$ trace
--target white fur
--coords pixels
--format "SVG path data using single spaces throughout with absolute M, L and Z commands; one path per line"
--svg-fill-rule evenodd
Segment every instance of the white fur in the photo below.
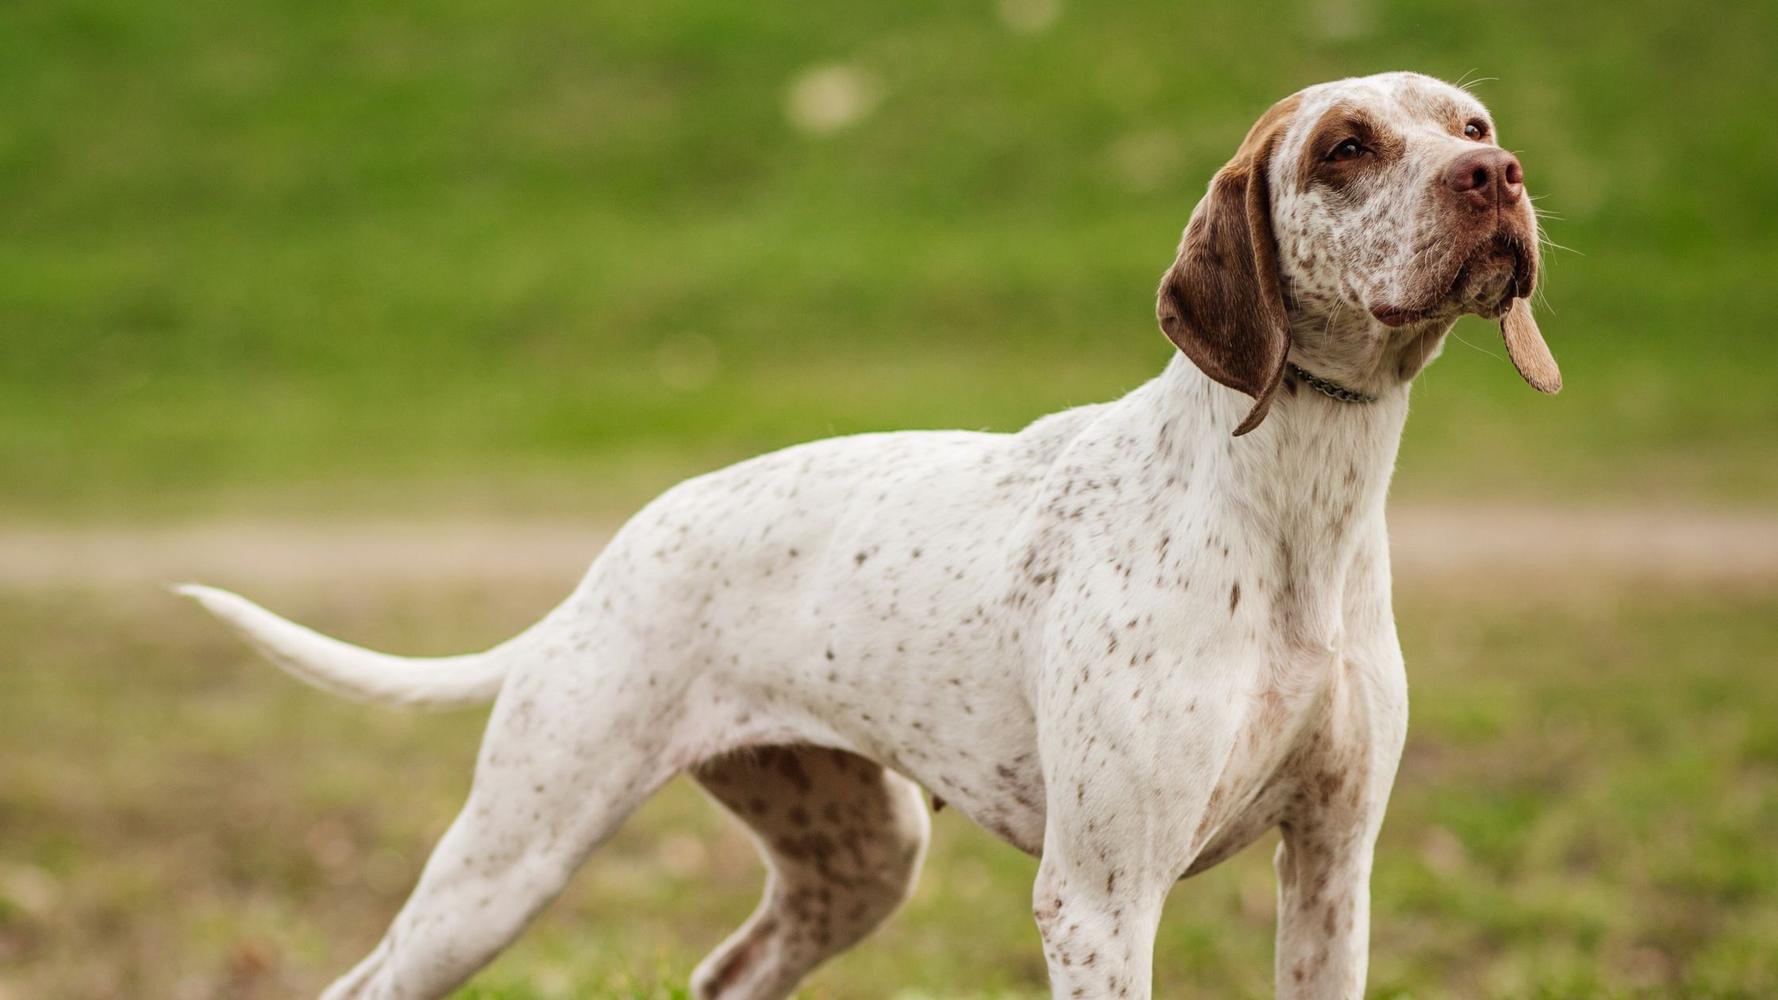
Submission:
M 699 997 L 780 998 L 815 964 L 863 935 L 906 897 L 928 834 L 916 784 L 1041 861 L 1033 901 L 1056 997 L 1148 997 L 1155 927 L 1169 889 L 1279 826 L 1278 992 L 1291 997 L 1359 997 L 1366 974 L 1369 866 L 1407 725 L 1405 676 L 1392 615 L 1384 498 L 1407 408 L 1407 382 L 1376 360 L 1427 331 L 1389 331 L 1364 314 L 1366 289 L 1395 287 L 1403 276 L 1301 273 L 1302 247 L 1321 240 L 1339 206 L 1294 192 L 1284 172 L 1314 114 L 1292 124 L 1275 171 L 1283 265 L 1295 288 L 1326 290 L 1320 315 L 1296 302 L 1295 326 L 1328 334 L 1304 355 L 1339 371 L 1364 373 L 1377 402 L 1354 406 L 1288 384 L 1257 431 L 1231 438 L 1252 401 L 1209 380 L 1181 356 L 1123 399 L 1048 416 L 1015 434 L 928 432 L 861 435 L 796 446 L 680 484 L 622 528 L 567 601 L 526 634 L 484 655 L 406 663 L 324 639 L 218 590 L 187 589 L 300 678 L 363 700 L 445 704 L 498 695 L 468 800 L 382 944 L 327 992 L 329 997 L 440 997 L 512 940 L 598 843 L 670 776 L 687 769 L 758 833 L 773 874 L 761 911 L 694 974 Z M 1340 95 L 1403 116 L 1402 87 L 1474 100 L 1437 82 L 1400 74 L 1314 88 L 1309 102 Z M 1371 267 L 1409 267 L 1384 253 Z

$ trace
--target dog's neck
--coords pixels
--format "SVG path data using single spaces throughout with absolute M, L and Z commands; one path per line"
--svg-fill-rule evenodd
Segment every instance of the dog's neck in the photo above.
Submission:
M 1182 356 L 1175 356 L 1153 386 L 1156 398 L 1147 402 L 1162 411 L 1156 418 L 1173 432 L 1184 436 L 1164 451 L 1162 461 L 1187 465 L 1179 480 L 1190 490 L 1211 490 L 1203 500 L 1220 512 L 1233 537 L 1224 541 L 1244 548 L 1261 577 L 1252 584 L 1268 589 L 1301 641 L 1321 643 L 1337 632 L 1337 622 L 1325 619 L 1338 611 L 1347 568 L 1368 530 L 1382 529 L 1383 506 L 1406 416 L 1408 391 L 1406 382 L 1380 388 L 1373 401 L 1359 404 L 1334 399 L 1288 380 L 1281 386 L 1266 419 L 1253 431 L 1239 438 L 1231 436 L 1254 401 L 1212 381 Z
M 1319 377 L 1365 395 L 1379 395 L 1411 380 L 1441 352 L 1447 334 L 1455 323 L 1455 317 L 1441 317 L 1391 329 L 1358 309 L 1341 307 L 1328 317 L 1291 311 L 1292 362 Z

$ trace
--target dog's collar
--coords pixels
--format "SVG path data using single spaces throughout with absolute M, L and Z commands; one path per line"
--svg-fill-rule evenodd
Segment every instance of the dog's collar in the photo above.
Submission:
M 1346 387 L 1340 384 L 1313 374 L 1292 363 L 1287 362 L 1287 368 L 1292 375 L 1314 390 L 1330 398 L 1343 402 L 1361 404 L 1374 403 L 1377 397 Z

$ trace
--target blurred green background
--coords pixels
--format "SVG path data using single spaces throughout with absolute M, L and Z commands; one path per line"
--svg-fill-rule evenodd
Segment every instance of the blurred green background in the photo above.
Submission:
M 1417 2 L 1059 4 L 1059 0 L 845 4 L 725 3 L 149 4 L 59 0 L 0 6 L 0 512 L 135 515 L 237 508 L 309 510 L 451 506 L 578 510 L 629 503 L 710 462 L 829 433 L 903 426 L 1015 427 L 1050 409 L 1116 395 L 1159 369 L 1169 350 L 1152 322 L 1152 289 L 1202 188 L 1261 109 L 1300 85 L 1395 67 L 1472 80 L 1526 165 L 1552 240 L 1543 322 L 1570 386 L 1557 400 L 1536 399 L 1512 377 L 1492 327 L 1470 319 L 1417 389 L 1400 484 L 1410 494 L 1577 494 L 1769 499 L 1778 483 L 1778 338 L 1772 335 L 1778 255 L 1778 130 L 1771 126 L 1778 3 L 1497 3 L 1483 12 Z
M 1458 564 L 1422 529 L 1397 581 L 1416 715 L 1377 870 L 1373 994 L 1391 997 L 1778 996 L 1778 588 L 1778 75 L 1778 4 L 1313 2 L 986 0 L 885 3 L 149 3 L 37 0 L 0 4 L 0 891 L 0 997 L 270 997 L 313 991 L 372 944 L 464 793 L 480 716 L 375 712 L 297 687 L 149 584 L 203 566 L 317 627 L 400 652 L 445 652 L 496 642 L 551 605 L 615 519 L 683 475 L 793 441 L 858 430 L 927 426 L 1011 429 L 1055 408 L 1115 396 L 1158 371 L 1171 351 L 1152 321 L 1152 291 L 1196 198 L 1259 111 L 1300 85 L 1393 68 L 1475 80 L 1549 217 L 1542 320 L 1569 387 L 1548 400 L 1519 384 L 1490 325 L 1467 319 L 1416 389 L 1395 495 L 1459 536 L 1539 558 L 1512 571 Z M 519 947 L 468 990 L 479 997 L 676 996 L 691 966 L 752 904 L 759 876 L 744 837 L 679 785 L 639 816 Z M 835 999 L 1040 996 L 1044 972 L 1027 909 L 1031 863 L 948 813 L 912 912 L 813 981 L 806 996 Z M 1270 971 L 1269 844 L 1176 892 L 1157 956 L 1160 995 L 1267 996 Z M 522 574 L 492 556 L 529 523 L 553 524 L 571 558 Z M 386 577 L 376 561 L 477 537 L 489 563 Z M 1472 506 L 1560 514 L 1533 544 L 1512 515 L 1469 520 Z M 1575 559 L 1561 535 L 1603 511 L 1615 524 Z M 393 550 L 353 542 L 401 528 Z

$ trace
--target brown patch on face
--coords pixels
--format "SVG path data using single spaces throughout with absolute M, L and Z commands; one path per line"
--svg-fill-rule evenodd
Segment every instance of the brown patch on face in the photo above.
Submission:
M 1302 153 L 1297 172 L 1299 189 L 1305 190 L 1318 181 L 1336 189 L 1344 188 L 1365 171 L 1399 158 L 1405 153 L 1405 140 L 1362 107 L 1341 101 L 1324 113 L 1311 131 Z M 1329 159 L 1334 150 L 1347 140 L 1355 140 L 1363 151 L 1358 157 L 1350 159 Z
M 1472 120 L 1478 119 L 1484 123 L 1488 121 L 1485 115 L 1479 113 L 1475 104 L 1458 99 L 1448 90 L 1442 87 L 1413 86 L 1398 91 L 1397 97 L 1403 109 L 1411 116 L 1417 119 L 1441 122 L 1454 135 L 1463 136 L 1463 126 Z
M 1163 278 L 1157 297 L 1157 319 L 1167 337 L 1211 379 L 1254 397 L 1255 405 L 1234 432 L 1237 436 L 1253 429 L 1263 420 L 1284 373 L 1289 342 L 1288 319 L 1284 307 L 1267 172 L 1274 151 L 1301 98 L 1295 94 L 1272 106 L 1252 127 L 1233 158 L 1215 175 L 1210 192 L 1186 228 L 1175 262 Z

